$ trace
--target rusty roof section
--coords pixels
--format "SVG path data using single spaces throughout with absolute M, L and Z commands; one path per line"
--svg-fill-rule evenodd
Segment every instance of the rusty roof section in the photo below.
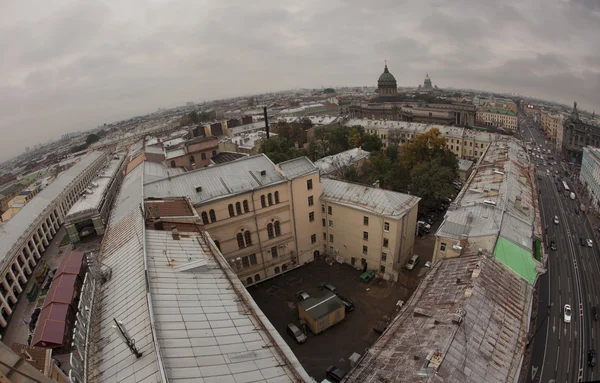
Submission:
M 39 347 L 31 346 L 26 345 L 17 343 L 13 343 L 10 347 L 15 353 L 43 374 L 48 375 L 50 368 L 50 363 L 49 363 L 52 352 L 52 350 Z
M 174 198 L 172 199 L 146 200 L 145 202 L 148 213 L 152 218 L 175 217 L 187 217 L 194 216 L 195 213 L 187 199 L 183 198 Z
M 532 289 L 526 281 L 515 275 L 494 258 L 482 256 L 463 257 L 439 261 L 420 284 L 417 290 L 391 323 L 388 329 L 369 350 L 362 360 L 346 377 L 345 383 L 410 381 L 429 382 L 499 382 L 514 381 L 518 376 L 526 340 L 526 333 L 528 326 L 528 312 Z

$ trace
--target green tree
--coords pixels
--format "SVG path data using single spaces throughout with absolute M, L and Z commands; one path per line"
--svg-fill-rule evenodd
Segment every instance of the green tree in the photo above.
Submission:
M 435 207 L 443 198 L 447 197 L 453 193 L 452 181 L 456 178 L 452 168 L 442 165 L 441 160 L 437 159 L 435 160 L 421 163 L 412 169 L 410 173 L 411 183 L 411 193 L 422 198 L 421 204 L 427 208 Z
M 377 135 L 371 134 L 364 134 L 362 138 L 361 139 L 361 144 L 360 144 L 362 148 L 363 149 L 370 152 L 380 151 L 382 149 L 382 145 L 383 145 L 381 140 Z
M 350 148 L 354 148 L 358 147 L 361 143 L 362 139 L 360 132 L 356 129 L 351 129 L 349 133 L 348 140 L 348 147 Z
M 88 146 L 99 140 L 99 136 L 93 133 L 89 135 L 88 135 L 86 139 L 86 146 Z
M 401 160 L 402 165 L 408 168 L 412 169 L 420 163 L 425 161 L 430 161 L 442 153 L 446 150 L 446 140 L 440 133 L 439 129 L 435 128 L 425 133 L 416 135 L 413 139 L 402 147 Z

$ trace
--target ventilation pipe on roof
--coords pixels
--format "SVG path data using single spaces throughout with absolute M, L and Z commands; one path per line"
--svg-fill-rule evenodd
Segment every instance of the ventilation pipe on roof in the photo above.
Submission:
M 172 235 L 173 240 L 180 240 L 180 235 L 179 235 L 177 227 L 173 226 L 171 229 Z
M 264 117 L 265 124 L 266 138 L 269 139 L 270 137 L 270 133 L 268 119 L 267 110 L 267 106 L 263 107 Z

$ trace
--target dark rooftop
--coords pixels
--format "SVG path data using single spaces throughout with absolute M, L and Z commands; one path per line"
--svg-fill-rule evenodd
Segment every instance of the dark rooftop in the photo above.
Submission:
M 334 294 L 326 289 L 312 294 L 309 298 L 299 303 L 299 306 L 313 318 L 316 320 L 330 313 L 335 311 L 344 306 L 343 302 Z

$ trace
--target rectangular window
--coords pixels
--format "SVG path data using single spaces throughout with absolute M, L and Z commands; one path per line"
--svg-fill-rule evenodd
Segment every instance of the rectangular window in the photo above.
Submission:
M 325 213 L 325 205 L 323 204 L 321 205 L 322 211 L 322 213 Z
M 317 242 L 316 234 L 312 234 L 311 237 L 311 243 L 313 244 Z
M 383 247 L 387 247 L 386 248 L 389 246 L 389 242 L 388 238 L 384 238 L 383 241 Z
M 313 196 L 309 196 L 308 199 L 308 206 L 312 206 L 314 205 L 314 201 Z
M 388 222 L 384 222 L 384 230 L 385 232 L 389 232 L 390 228 L 390 226 Z
M 441 243 L 440 247 L 440 251 L 445 252 L 446 248 L 446 243 Z
M 333 221 L 331 220 L 329 220 L 329 228 L 333 228 Z
M 365 266 L 363 265 L 367 264 L 366 259 L 365 258 L 361 258 L 361 265 Z
M 363 245 L 362 248 L 362 250 L 363 254 L 367 254 L 368 252 L 368 247 Z
M 363 240 L 367 240 L 368 242 L 368 232 L 363 232 Z
M 308 179 L 310 180 L 307 180 L 307 190 L 312 190 L 313 188 L 313 186 L 312 179 Z
M 242 267 L 244 268 L 249 267 L 249 258 L 247 256 L 243 256 L 245 257 L 242 257 Z
M 327 207 L 328 213 L 330 215 L 332 215 L 332 207 L 330 206 Z
M 380 273 L 383 273 L 381 274 L 385 273 L 385 267 L 386 266 L 382 265 L 380 267 Z
M 314 213 L 315 212 L 310 212 L 309 215 L 309 221 L 312 222 L 315 220 Z
M 271 254 L 273 258 L 279 257 L 278 256 L 278 251 L 277 246 L 273 246 L 271 249 Z
M 381 257 L 381 261 L 385 262 L 387 259 L 387 253 L 383 252 L 382 251 Z
M 331 246 L 329 247 L 330 251 L 330 253 L 332 256 L 335 252 L 334 248 Z
M 329 234 L 329 242 L 334 242 L 334 236 L 333 234 Z
M 355 266 L 356 262 L 356 258 L 352 257 L 351 258 L 351 265 L 354 266 Z
M 368 226 L 369 222 L 369 217 L 365 216 L 363 218 L 363 224 L 366 226 Z
M 327 236 L 326 232 L 323 232 L 323 240 L 326 241 L 327 240 Z
M 256 265 L 257 263 L 257 259 L 255 254 L 251 254 L 250 256 L 249 254 L 250 265 Z
M 326 227 L 326 220 L 324 217 L 322 220 L 322 226 L 325 227 Z

